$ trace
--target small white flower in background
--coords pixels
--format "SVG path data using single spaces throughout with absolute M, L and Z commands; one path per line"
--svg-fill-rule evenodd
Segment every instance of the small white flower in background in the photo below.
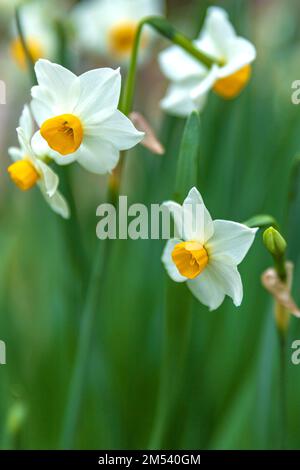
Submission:
M 45 60 L 39 60 L 35 67 L 38 85 L 32 88 L 32 110 L 34 117 L 40 128 L 33 138 L 32 143 L 34 149 L 36 145 L 47 148 L 47 152 L 58 164 L 63 165 L 76 161 L 89 171 L 100 174 L 111 172 L 118 163 L 120 151 L 132 148 L 143 139 L 145 133 L 137 131 L 131 121 L 117 109 L 119 101 L 121 88 L 121 78 L 120 71 L 108 68 L 104 68 L 88 71 L 78 77 L 67 69 L 61 66 Z
M 0 23 L 6 22 L 8 19 L 10 20 L 14 14 L 16 8 L 26 2 L 26 0 L 0 0 L 0 9 L 1 13 L 0 18 Z
M 64 218 L 69 218 L 69 208 L 65 199 L 58 190 L 59 179 L 55 172 L 42 160 L 47 158 L 44 152 L 44 148 L 36 148 L 34 153 L 30 143 L 33 133 L 33 121 L 30 112 L 29 107 L 25 106 L 20 119 L 19 126 L 17 130 L 20 148 L 10 147 L 8 151 L 14 163 L 9 166 L 8 171 L 11 178 L 16 185 L 22 190 L 29 190 L 37 183 L 46 201 L 53 210 Z
M 226 295 L 230 296 L 237 307 L 242 303 L 243 291 L 241 278 L 237 268 L 247 253 L 254 240 L 257 229 L 251 229 L 242 224 L 223 220 L 212 220 L 210 215 L 204 204 L 201 195 L 194 186 L 190 191 L 182 206 L 172 201 L 163 203 L 169 210 L 173 216 L 176 229 L 180 237 L 169 240 L 164 250 L 162 261 L 170 277 L 176 282 L 186 282 L 193 295 L 202 303 L 212 310 L 217 309 L 223 301 Z
M 49 2 L 48 0 L 36 0 L 24 4 L 20 10 L 20 15 L 23 33 L 30 54 L 34 62 L 41 58 L 51 59 L 55 57 L 57 46 L 57 37 L 53 22 L 53 2 Z M 25 53 L 17 31 L 15 19 L 13 18 L 12 34 L 13 38 L 10 44 L 10 50 L 13 57 L 19 66 L 24 69 L 27 66 Z
M 125 63 L 129 61 L 136 31 L 139 21 L 147 16 L 158 15 L 162 15 L 164 8 L 164 0 L 89 0 L 81 3 L 74 8 L 73 18 L 80 46 L 84 49 L 107 57 L 111 60 Z M 153 40 L 155 34 L 148 28 L 142 35 L 139 59 L 145 57 Z
M 222 65 L 214 65 L 209 69 L 191 56 L 178 46 L 172 46 L 159 54 L 159 61 L 162 72 L 171 82 L 166 95 L 161 102 L 162 108 L 168 112 L 181 116 L 186 116 L 194 110 L 201 110 L 205 104 L 208 92 L 213 90 L 222 97 L 230 100 L 239 94 L 249 81 L 251 74 L 251 63 L 255 60 L 256 54 L 255 46 L 247 40 L 237 35 L 228 18 L 227 14 L 221 7 L 209 7 L 203 29 L 194 44 L 199 50 L 214 59 L 218 60 Z

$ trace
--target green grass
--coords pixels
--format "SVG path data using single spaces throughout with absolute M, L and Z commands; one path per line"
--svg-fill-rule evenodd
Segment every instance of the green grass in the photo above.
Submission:
M 7 365 L 0 367 L 0 439 L 3 448 L 37 449 L 58 447 L 68 398 L 69 385 L 74 365 L 85 289 L 81 290 L 89 273 L 74 271 L 71 237 L 79 244 L 76 234 L 64 230 L 60 221 L 46 206 L 36 190 L 24 195 L 11 186 L 4 194 L 1 205 L 0 256 L 0 338 L 7 343 Z M 237 310 L 228 298 L 217 311 L 211 313 L 191 297 L 185 286 L 171 285 L 172 298 L 179 300 L 172 307 L 181 322 L 190 321 L 183 367 L 174 363 L 168 372 L 175 384 L 167 406 L 168 412 L 160 445 L 166 448 L 241 449 L 278 448 L 280 435 L 278 409 L 278 346 L 272 311 L 272 301 L 260 282 L 261 273 L 273 263 L 263 246 L 260 233 L 240 269 L 244 285 L 244 302 Z M 296 183 L 296 194 L 288 218 L 287 209 L 290 173 L 293 159 L 300 149 L 300 110 L 290 103 L 290 86 L 294 78 L 289 52 L 300 43 L 297 37 L 283 39 L 280 50 L 265 47 L 256 30 L 256 16 L 245 7 L 251 2 L 226 1 L 221 3 L 232 13 L 233 21 L 240 33 L 251 38 L 257 46 L 258 56 L 250 86 L 233 102 L 224 102 L 212 94 L 201 118 L 201 134 L 198 164 L 197 186 L 214 218 L 226 218 L 241 222 L 258 213 L 271 213 L 279 222 L 289 244 L 289 256 L 295 263 L 294 296 L 299 301 L 299 179 Z M 154 430 L 161 370 L 166 342 L 164 312 L 170 285 L 160 260 L 164 241 L 123 241 L 112 243 L 109 261 L 99 289 L 99 298 L 92 338 L 81 412 L 73 446 L 80 449 L 135 449 L 148 447 Z M 154 156 L 140 146 L 128 154 L 123 189 L 131 202 L 160 202 L 173 196 L 178 153 L 185 121 L 171 117 L 163 117 L 159 133 L 166 150 L 166 156 Z M 71 178 L 89 268 L 101 241 L 96 239 L 96 206 L 105 200 L 105 179 L 89 175 L 80 168 L 72 167 Z M 299 448 L 298 424 L 300 419 L 299 398 L 300 374 L 297 366 L 290 364 L 290 348 L 287 354 L 288 426 L 286 442 L 288 448 Z M 16 432 L 10 433 L 5 420 L 18 402 L 27 411 Z M 293 339 L 300 339 L 300 322 L 292 318 L 287 345 L 289 349 Z M 148 114 L 143 105 L 143 80 L 140 80 L 137 109 Z M 275 77 L 278 70 L 286 70 L 286 81 L 279 84 Z M 291 1 L 286 6 L 292 16 L 297 4 Z M 201 2 L 192 3 L 198 12 Z M 274 1 L 271 6 L 274 10 L 279 3 Z M 245 6 L 239 14 L 239 2 Z M 275 30 L 269 35 L 284 34 Z M 172 13 L 176 23 L 176 9 Z

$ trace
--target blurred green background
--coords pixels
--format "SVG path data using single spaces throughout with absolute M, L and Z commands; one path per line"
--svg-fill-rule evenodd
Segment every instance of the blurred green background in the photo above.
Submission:
M 1 187 L 0 210 L 0 339 L 7 343 L 7 364 L 0 366 L 0 443 L 2 448 L 31 449 L 51 449 L 59 446 L 70 381 L 74 365 L 82 310 L 81 300 L 85 293 L 88 273 L 77 268 L 74 258 L 79 237 L 50 211 L 36 189 L 24 194 L 9 182 L 6 169 L 9 163 L 7 147 L 16 144 L 15 128 L 23 105 L 29 98 L 30 82 L 26 73 L 18 70 L 7 52 L 7 33 L 3 30 L 0 57 L 0 78 L 7 83 L 7 105 L 0 105 Z M 298 1 L 263 0 L 183 1 L 169 0 L 166 16 L 176 27 L 192 37 L 198 33 L 208 4 L 220 5 L 226 9 L 239 34 L 250 39 L 256 46 L 258 54 L 250 84 L 239 98 L 226 103 L 212 93 L 201 117 L 198 187 L 213 217 L 242 221 L 258 213 L 269 213 L 277 218 L 289 243 L 289 258 L 295 263 L 294 296 L 299 303 L 300 201 L 297 178 L 295 198 L 288 200 L 292 163 L 300 148 L 300 109 L 291 103 L 291 83 L 300 77 L 300 6 Z M 217 311 L 211 313 L 193 298 L 184 286 L 178 286 L 174 314 L 190 320 L 183 371 L 174 368 L 174 386 L 170 395 L 170 408 L 159 443 L 161 448 L 210 449 L 279 449 L 280 425 L 278 406 L 278 345 L 272 310 L 272 301 L 260 283 L 261 273 L 273 263 L 264 248 L 259 234 L 252 249 L 240 268 L 244 285 L 244 302 L 236 309 L 228 298 Z M 75 433 L 74 447 L 80 449 L 136 449 L 149 447 L 154 432 L 164 345 L 166 341 L 164 318 L 167 278 L 160 260 L 164 241 L 114 241 L 102 284 L 99 288 L 99 302 L 88 363 L 81 414 Z M 130 202 L 160 202 L 171 197 L 184 120 L 162 115 L 158 104 L 167 84 L 160 72 L 154 55 L 153 60 L 139 71 L 135 109 L 142 112 L 155 127 L 166 149 L 165 156 L 156 156 L 140 146 L 128 153 L 122 194 L 129 194 Z M 96 207 L 105 200 L 106 179 L 88 173 L 75 165 L 69 169 L 88 266 L 92 264 L 99 241 L 96 237 Z M 300 397 L 300 366 L 291 365 L 292 341 L 300 338 L 300 322 L 292 318 L 287 345 L 287 398 L 288 418 L 285 441 L 288 448 L 299 449 Z M 74 71 L 80 72 L 95 65 L 75 60 Z M 168 44 L 162 39 L 157 45 L 157 51 Z M 80 53 L 72 48 L 72 55 L 78 58 Z

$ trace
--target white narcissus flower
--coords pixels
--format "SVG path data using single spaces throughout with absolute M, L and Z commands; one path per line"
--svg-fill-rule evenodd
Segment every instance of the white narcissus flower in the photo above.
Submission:
M 168 241 L 163 253 L 162 261 L 170 277 L 176 282 L 186 282 L 193 295 L 202 303 L 212 310 L 217 309 L 223 301 L 226 295 L 230 296 L 237 307 L 242 303 L 243 291 L 241 278 L 237 268 L 247 253 L 254 240 L 257 229 L 252 229 L 242 224 L 224 220 L 212 220 L 210 215 L 204 204 L 201 195 L 194 186 L 190 191 L 182 206 L 172 201 L 163 203 L 173 215 L 175 226 L 180 238 L 175 238 Z
M 11 178 L 16 185 L 22 190 L 28 190 L 36 184 L 38 185 L 46 201 L 53 210 L 64 218 L 69 218 L 69 208 L 65 199 L 58 190 L 59 179 L 55 172 L 42 160 L 48 157 L 44 153 L 44 148 L 36 149 L 34 153 L 30 143 L 33 133 L 33 121 L 30 112 L 29 107 L 25 106 L 21 116 L 17 131 L 20 147 L 10 147 L 8 151 L 14 163 L 9 166 L 8 171 Z
M 178 46 L 172 46 L 159 54 L 159 61 L 161 70 L 171 83 L 166 95 L 161 102 L 162 108 L 168 112 L 181 116 L 187 116 L 192 110 L 201 110 L 205 103 L 208 92 L 212 89 L 224 99 L 231 99 L 239 94 L 249 81 L 251 73 L 251 63 L 255 60 L 256 54 L 255 46 L 247 40 L 237 35 L 228 18 L 227 14 L 221 7 L 209 7 L 203 28 L 198 38 L 194 41 L 194 45 L 203 53 L 219 62 L 209 69 Z
M 51 59 L 55 56 L 57 47 L 57 36 L 53 22 L 53 1 L 45 0 L 36 0 L 24 4 L 20 10 L 20 14 L 21 24 L 25 40 L 30 54 L 34 62 L 41 58 Z M 12 32 L 13 38 L 10 45 L 11 54 L 21 68 L 25 69 L 27 65 L 26 58 L 22 43 L 19 37 L 14 18 L 13 23 Z
M 32 88 L 32 101 L 31 106 L 34 117 L 40 128 L 31 142 L 34 149 L 36 145 L 47 147 L 49 155 L 61 166 L 76 161 L 89 171 L 100 174 L 111 172 L 118 163 L 120 151 L 130 149 L 143 139 L 144 133 L 137 131 L 131 121 L 117 109 L 119 101 L 121 88 L 121 78 L 120 71 L 108 68 L 104 68 L 88 71 L 78 77 L 66 68 L 45 60 L 39 60 L 35 67 L 38 85 Z
M 100 174 L 110 172 L 118 163 L 120 151 L 128 149 L 136 145 L 144 137 L 144 133 L 137 131 L 130 120 L 117 109 L 120 96 L 121 84 L 121 76 L 119 71 L 108 68 L 96 69 L 85 73 L 78 77 L 68 70 L 61 66 L 44 60 L 39 60 L 35 67 L 37 78 L 39 85 L 32 88 L 32 110 L 40 129 L 35 135 L 32 142 L 34 148 L 36 144 L 40 145 L 49 146 L 49 154 L 60 165 L 68 164 L 76 160 L 89 171 Z
M 148 16 L 159 15 L 163 15 L 164 5 L 164 0 L 90 0 L 79 4 L 74 9 L 73 17 L 80 45 L 83 49 L 102 54 L 112 60 L 124 63 L 129 61 L 134 39 L 138 24 L 142 19 Z M 146 30 L 143 34 L 141 42 L 139 58 L 148 50 L 154 36 L 150 30 Z

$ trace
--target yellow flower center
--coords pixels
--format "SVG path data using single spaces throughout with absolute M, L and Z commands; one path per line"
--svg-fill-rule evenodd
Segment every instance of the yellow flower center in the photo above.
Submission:
M 41 135 L 47 142 L 49 147 L 63 155 L 67 155 L 76 151 L 81 145 L 83 138 L 83 127 L 79 118 L 71 114 L 65 114 L 46 120 L 43 124 L 40 130 Z
M 33 187 L 36 183 L 40 176 L 36 169 L 30 161 L 26 159 L 22 159 L 24 160 L 19 160 L 14 163 L 8 167 L 8 172 L 12 180 L 20 189 L 24 191 L 28 190 Z
M 231 99 L 237 96 L 243 89 L 247 84 L 251 76 L 251 70 L 252 70 L 250 65 L 246 65 L 239 70 L 233 74 L 227 77 L 218 80 L 215 84 L 213 90 L 219 95 L 223 98 L 227 99 Z
M 193 279 L 197 276 L 204 270 L 208 263 L 208 255 L 206 250 L 203 245 L 198 242 L 194 241 L 188 241 L 179 243 L 174 247 L 172 254 L 172 259 L 181 275 L 190 279 Z
M 108 37 L 109 46 L 112 52 L 119 55 L 125 55 L 130 54 L 132 49 L 138 25 L 133 21 L 122 21 L 112 27 L 109 32 L 109 39 Z M 145 34 L 143 34 L 141 42 L 141 47 L 145 47 L 146 41 Z
M 22 43 L 20 39 L 16 37 L 11 43 L 10 47 L 12 56 L 18 64 L 22 69 L 26 69 L 27 64 L 26 57 Z M 27 47 L 33 61 L 36 62 L 40 58 L 45 57 L 43 48 L 39 42 L 39 41 L 34 38 L 27 37 L 26 40 Z

